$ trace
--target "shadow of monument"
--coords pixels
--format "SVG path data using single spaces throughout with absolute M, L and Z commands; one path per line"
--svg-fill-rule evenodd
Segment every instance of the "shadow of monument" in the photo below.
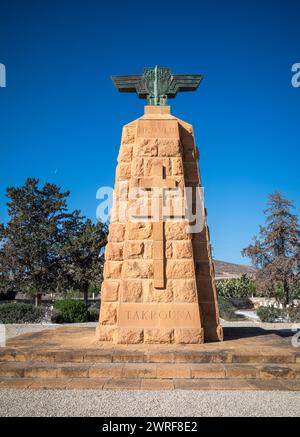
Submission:
M 244 338 L 256 337 L 270 335 L 275 335 L 279 337 L 284 338 L 290 337 L 294 335 L 294 332 L 289 329 L 271 330 L 273 329 L 264 329 L 260 327 L 223 327 L 224 337 L 224 341 L 229 340 L 236 340 Z

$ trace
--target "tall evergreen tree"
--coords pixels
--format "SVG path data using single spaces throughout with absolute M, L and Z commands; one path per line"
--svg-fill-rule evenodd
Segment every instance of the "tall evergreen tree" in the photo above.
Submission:
M 89 287 L 93 286 L 99 290 L 102 279 L 103 267 L 103 257 L 100 252 L 106 243 L 107 235 L 107 227 L 100 222 L 93 224 L 89 218 L 80 224 L 73 232 L 69 233 L 69 237 L 61 247 L 61 260 L 59 274 L 59 282 L 60 288 L 64 289 L 71 286 L 83 293 L 85 303 L 88 304 L 88 295 Z
M 68 234 L 79 226 L 81 222 L 80 214 L 77 210 L 71 213 L 67 213 L 67 200 L 69 192 L 62 192 L 60 188 L 53 184 L 47 183 L 39 189 L 39 180 L 28 178 L 23 186 L 17 187 L 11 187 L 7 189 L 9 221 L 6 226 L 2 226 L 0 236 L 2 257 L 4 265 L 9 267 L 9 274 L 3 273 L 18 291 L 29 292 L 39 296 L 55 289 L 57 285 L 57 278 L 60 260 L 60 247 L 68 238 Z
M 295 205 L 280 193 L 276 192 L 269 195 L 268 207 L 264 212 L 266 216 L 266 220 L 265 226 L 260 226 L 259 236 L 254 238 L 254 243 L 243 249 L 242 254 L 251 258 L 253 265 L 259 269 L 256 280 L 258 289 L 263 293 L 273 296 L 277 288 L 282 288 L 284 296 L 284 304 L 289 303 L 291 289 L 299 279 L 300 255 L 300 230 L 297 216 L 291 212 Z

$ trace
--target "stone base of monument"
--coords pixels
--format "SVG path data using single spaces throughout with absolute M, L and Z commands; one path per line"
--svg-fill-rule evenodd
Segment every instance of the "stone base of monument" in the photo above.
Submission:
M 115 345 L 96 342 L 94 328 L 78 328 L 62 327 L 37 333 L 22 335 L 8 341 L 7 346 L 0 349 L 0 388 L 59 389 L 134 389 L 154 390 L 175 389 L 222 390 L 300 390 L 300 351 L 291 346 L 291 336 L 277 331 L 266 331 L 260 328 L 224 328 L 225 341 L 221 343 L 214 343 L 194 345 Z

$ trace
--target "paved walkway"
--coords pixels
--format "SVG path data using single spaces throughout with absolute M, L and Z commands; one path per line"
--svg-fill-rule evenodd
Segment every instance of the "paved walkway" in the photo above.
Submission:
M 85 416 L 89 417 L 130 416 L 136 417 L 141 416 L 195 416 L 296 416 L 300 416 L 300 392 L 253 392 L 228 391 L 224 392 L 208 391 L 167 391 L 163 392 L 133 391 L 124 391 L 120 392 L 88 390 L 0 390 L 0 416 Z

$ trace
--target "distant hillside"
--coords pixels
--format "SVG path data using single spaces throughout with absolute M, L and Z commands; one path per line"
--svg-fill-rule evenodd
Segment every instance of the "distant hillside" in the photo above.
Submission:
M 213 260 L 214 262 L 215 269 L 216 279 L 235 277 L 239 277 L 243 274 L 255 275 L 256 271 L 257 271 L 254 267 L 236 264 L 230 263 L 223 261 L 217 260 Z

